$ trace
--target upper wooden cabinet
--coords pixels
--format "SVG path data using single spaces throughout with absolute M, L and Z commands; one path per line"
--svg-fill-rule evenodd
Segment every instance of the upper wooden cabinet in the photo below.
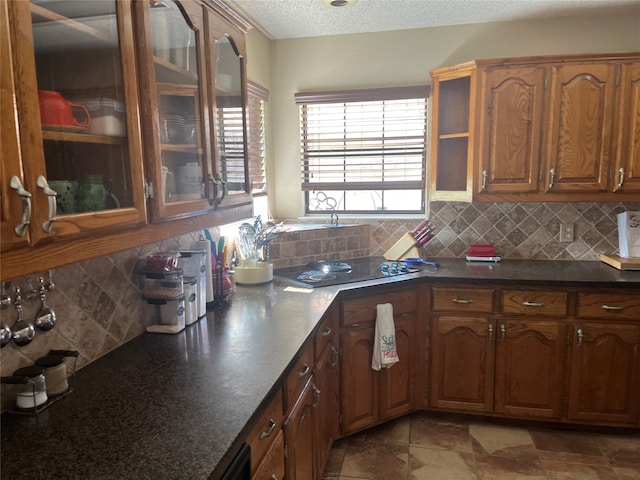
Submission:
M 1 256 L 3 280 L 48 269 L 248 217 L 252 211 L 247 169 L 245 36 L 250 24 L 219 0 L 97 0 L 90 2 L 0 0 L 2 49 L 1 81 L 2 123 L 2 167 L 0 176 L 2 249 L 13 253 Z
M 218 208 L 250 202 L 247 178 L 245 119 L 246 95 L 244 25 L 239 26 L 226 16 L 229 12 L 215 10 L 216 4 L 206 5 L 196 0 L 166 0 L 162 2 L 136 1 L 139 50 L 141 54 L 141 91 L 148 92 L 149 99 L 140 106 L 150 124 L 145 130 L 145 149 L 153 154 L 147 157 L 147 179 L 153 187 L 150 208 L 153 220 L 195 215 Z
M 629 54 L 561 57 L 537 57 L 475 61 L 456 66 L 433 70 L 434 88 L 431 193 L 432 200 L 487 201 L 586 201 L 631 200 L 640 189 L 638 178 L 638 130 L 640 126 L 638 52 Z M 452 133 L 452 122 L 463 127 Z
M 2 157 L 2 192 L 3 222 L 14 226 L 3 239 L 2 250 L 22 243 L 35 244 L 46 239 L 70 237 L 142 224 L 146 221 L 141 142 L 131 9 L 129 3 L 103 0 L 99 2 L 8 2 L 10 44 L 6 47 L 10 55 L 2 57 L 3 77 L 13 69 L 13 92 L 8 89 L 6 98 L 3 87 L 3 103 L 13 93 L 14 102 L 7 114 L 17 118 L 17 124 L 9 123 L 10 129 L 2 128 L 3 142 L 19 143 L 20 151 Z M 22 190 L 15 185 L 22 183 Z

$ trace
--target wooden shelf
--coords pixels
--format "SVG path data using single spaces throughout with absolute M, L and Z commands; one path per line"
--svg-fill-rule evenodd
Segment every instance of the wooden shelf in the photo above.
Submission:
M 57 22 L 58 24 L 63 25 L 72 29 L 109 44 L 112 44 L 114 40 L 111 36 L 105 34 L 100 31 L 93 28 L 82 23 L 32 3 L 30 5 L 32 14 L 40 16 L 49 21 Z M 38 22 L 34 22 L 34 27 L 38 25 Z
M 127 141 L 127 137 L 121 137 L 80 133 L 65 132 L 51 131 L 43 130 L 43 139 L 51 141 L 59 141 L 83 143 L 112 144 L 110 145 L 124 145 Z
M 439 139 L 443 140 L 448 139 L 464 138 L 468 138 L 470 133 L 466 132 L 460 132 L 462 133 L 443 134 L 439 135 Z

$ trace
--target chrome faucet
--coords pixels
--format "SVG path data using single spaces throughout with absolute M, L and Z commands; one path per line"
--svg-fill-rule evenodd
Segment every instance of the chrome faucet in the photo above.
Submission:
M 331 219 L 330 224 L 337 227 L 339 224 L 339 218 L 337 214 L 338 213 L 333 212 L 332 214 L 331 212 Z

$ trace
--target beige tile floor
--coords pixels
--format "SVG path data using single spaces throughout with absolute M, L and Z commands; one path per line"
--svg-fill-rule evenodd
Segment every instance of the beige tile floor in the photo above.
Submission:
M 419 412 L 337 441 L 334 446 L 322 477 L 327 480 L 640 480 L 640 432 L 621 430 L 588 430 L 538 424 L 524 424 L 466 416 Z

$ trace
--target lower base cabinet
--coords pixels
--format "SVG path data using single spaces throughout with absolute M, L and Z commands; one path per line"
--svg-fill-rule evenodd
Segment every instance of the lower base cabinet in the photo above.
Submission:
M 307 382 L 284 424 L 286 447 L 286 480 L 312 480 L 317 478 L 315 456 L 316 449 L 314 419 L 314 411 L 316 407 L 316 389 L 313 376 Z
M 271 446 L 257 470 L 252 474 L 252 480 L 283 480 L 285 477 L 285 450 L 284 435 L 282 430 L 278 430 L 277 434 Z
M 573 326 L 567 419 L 575 421 L 618 423 L 629 425 L 637 424 L 640 405 L 640 325 L 587 322 L 576 322 Z
M 401 317 L 395 321 L 396 333 L 396 347 L 400 361 L 396 363 L 390 368 L 384 368 L 379 371 L 372 370 L 371 363 L 374 346 L 374 338 L 375 330 L 374 326 L 344 332 L 341 337 L 342 367 L 341 383 L 342 387 L 342 425 L 341 430 L 343 435 L 349 434 L 410 412 L 414 410 L 416 360 L 417 348 L 415 329 L 416 318 L 414 313 Z

